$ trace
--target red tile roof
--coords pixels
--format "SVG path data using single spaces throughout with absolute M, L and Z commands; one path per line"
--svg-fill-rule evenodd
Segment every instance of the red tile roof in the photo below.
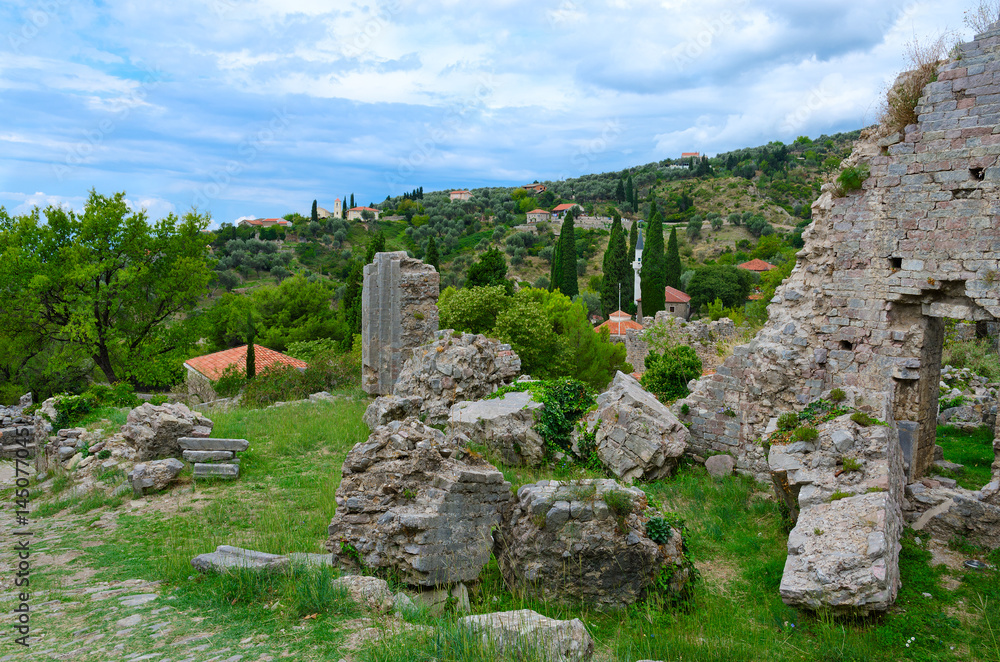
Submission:
M 244 222 L 250 225 L 262 225 L 265 223 L 277 224 L 280 225 L 285 226 L 289 225 L 289 221 L 284 219 L 272 218 L 267 219 L 245 219 L 241 222 Z
M 471 193 L 470 191 L 466 190 L 455 190 L 450 192 L 452 193 L 450 194 L 454 194 L 458 193 L 462 194 L 467 193 Z
M 665 286 L 665 301 L 669 303 L 686 303 L 690 301 L 691 297 L 683 292 L 670 286 Z
M 631 315 L 618 311 L 612 314 L 610 319 L 595 328 L 595 332 L 599 332 L 603 328 L 607 328 L 610 335 L 625 336 L 628 330 L 643 330 L 643 325 L 631 319 Z
M 761 294 L 753 294 L 749 295 L 748 300 L 754 301 L 763 299 L 763 295 Z
M 681 156 L 681 158 L 694 157 L 700 156 L 700 152 L 683 152 Z
M 565 203 L 557 206 L 551 211 L 556 212 L 569 210 L 570 208 L 580 206 L 576 203 Z
M 235 365 L 242 370 L 246 370 L 246 359 L 247 345 L 242 346 L 186 360 L 185 364 L 211 380 L 218 380 L 226 368 L 231 365 Z M 258 372 L 271 365 L 280 364 L 301 368 L 308 368 L 308 363 L 262 346 L 255 344 L 255 358 L 256 368 Z
M 738 268 L 759 272 L 768 271 L 776 267 L 760 259 L 754 259 L 752 260 L 738 265 Z
M 349 211 L 363 211 L 367 210 L 369 211 L 378 212 L 381 210 L 374 208 L 365 206 L 363 207 L 353 207 L 348 210 Z
M 529 214 L 538 214 L 540 213 L 545 214 L 549 214 L 551 213 L 546 210 L 542 209 L 535 209 L 526 213 Z

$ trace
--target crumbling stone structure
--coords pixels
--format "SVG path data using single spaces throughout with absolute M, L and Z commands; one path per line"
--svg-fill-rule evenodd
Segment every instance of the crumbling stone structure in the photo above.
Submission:
M 884 443 L 890 494 L 896 494 L 904 476 L 894 471 L 889 449 L 898 442 L 909 479 L 922 476 L 933 461 L 945 317 L 979 322 L 1000 319 L 1000 227 L 996 222 L 1000 184 L 1000 27 L 996 27 L 957 48 L 957 57 L 939 66 L 936 81 L 926 85 L 917 106 L 918 122 L 888 136 L 878 130 L 866 131 L 843 167 L 870 172 L 859 191 L 843 191 L 828 183 L 813 208 L 813 222 L 803 235 L 806 242 L 794 271 L 772 298 L 767 326 L 748 344 L 737 348 L 716 374 L 700 380 L 689 399 L 692 448 L 701 455 L 711 451 L 733 452 L 740 470 L 766 480 L 770 472 L 761 440 L 771 419 L 780 412 L 798 410 L 830 388 L 856 389 L 865 402 L 884 403 L 889 432 Z M 831 540 L 809 551 L 814 555 L 854 553 Z M 889 498 L 882 516 L 896 518 L 900 502 Z M 892 577 L 896 556 L 888 552 L 886 576 Z
M 649 344 L 646 338 L 647 333 L 657 333 L 669 338 L 673 344 L 692 346 L 702 363 L 703 369 L 707 371 L 714 370 L 722 361 L 718 351 L 718 342 L 732 339 L 739 331 L 731 320 L 727 318 L 706 322 L 698 320 L 686 321 L 663 311 L 658 311 L 652 323 L 643 330 L 628 330 L 624 340 L 626 347 L 626 359 L 638 372 L 644 372 L 644 361 L 649 352 Z
M 434 267 L 414 258 L 409 258 L 405 252 L 376 253 L 373 262 L 364 267 L 362 303 L 362 386 L 367 393 L 375 395 L 390 394 L 403 366 L 414 348 L 426 343 L 438 329 L 438 312 L 436 304 L 438 298 L 440 277 Z

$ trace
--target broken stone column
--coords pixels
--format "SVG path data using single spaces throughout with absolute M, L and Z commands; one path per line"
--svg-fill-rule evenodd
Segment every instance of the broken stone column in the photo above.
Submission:
M 476 580 L 488 561 L 492 545 L 491 529 L 500 522 L 499 508 L 511 498 L 510 484 L 497 469 L 480 458 L 447 444 L 443 433 L 411 418 L 376 428 L 367 441 L 354 446 L 345 459 L 341 482 L 336 493 L 337 510 L 329 528 L 328 551 L 339 555 L 340 565 L 396 570 L 402 580 L 412 585 L 431 586 Z
M 362 299 L 362 386 L 367 393 L 375 395 L 389 395 L 403 365 L 415 348 L 428 341 L 438 327 L 438 312 L 436 304 L 439 292 L 439 275 L 433 267 L 402 252 L 385 252 L 376 254 L 372 263 L 365 266 Z

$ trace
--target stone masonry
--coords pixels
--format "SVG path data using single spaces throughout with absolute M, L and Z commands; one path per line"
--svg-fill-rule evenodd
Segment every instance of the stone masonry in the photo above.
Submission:
M 918 122 L 890 135 L 881 128 L 866 130 L 843 166 L 870 172 L 860 191 L 845 192 L 828 183 L 813 208 L 813 222 L 803 235 L 806 243 L 792 274 L 778 289 L 768 309 L 769 322 L 749 344 L 738 347 L 714 375 L 701 379 L 683 404 L 689 404 L 693 451 L 703 456 L 713 451 L 735 454 L 739 470 L 765 480 L 769 473 L 767 454 L 759 443 L 772 416 L 783 411 L 798 411 L 830 388 L 854 389 L 866 399 L 885 404 L 885 417 L 898 440 L 906 473 L 911 480 L 925 474 L 933 460 L 945 318 L 980 322 L 1000 319 L 1000 227 L 996 222 L 1000 185 L 1000 27 L 996 27 L 957 47 L 956 58 L 939 65 L 936 81 L 926 85 L 917 106 Z M 824 535 L 806 551 L 815 558 L 847 552 Z M 883 506 L 865 516 L 880 522 L 900 508 L 891 491 Z M 796 604 L 813 607 L 812 596 L 803 596 Z M 835 607 L 837 598 L 819 598 L 820 603 Z M 899 481 L 890 462 L 889 485 Z M 898 541 L 889 538 L 885 543 L 890 551 Z
M 367 393 L 374 395 L 389 395 L 403 365 L 415 348 L 429 341 L 433 333 L 438 330 L 438 312 L 436 304 L 439 291 L 439 275 L 432 265 L 427 265 L 403 252 L 376 253 L 372 263 L 365 266 L 362 299 L 362 386 Z

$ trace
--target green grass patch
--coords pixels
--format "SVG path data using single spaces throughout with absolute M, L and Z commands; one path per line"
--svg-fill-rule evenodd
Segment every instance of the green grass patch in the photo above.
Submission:
M 977 491 L 991 481 L 991 466 L 994 460 L 993 439 L 993 431 L 987 425 L 973 432 L 965 432 L 953 426 L 937 426 L 936 443 L 942 447 L 945 460 L 963 465 L 966 469 L 956 474 L 935 469 L 936 472 L 956 479 L 961 487 Z

